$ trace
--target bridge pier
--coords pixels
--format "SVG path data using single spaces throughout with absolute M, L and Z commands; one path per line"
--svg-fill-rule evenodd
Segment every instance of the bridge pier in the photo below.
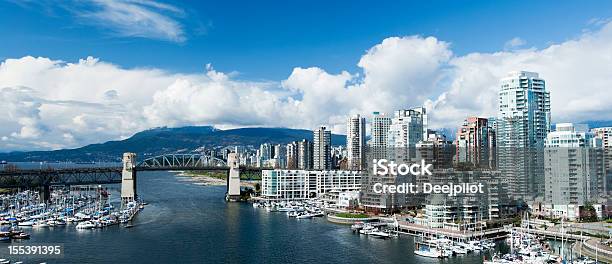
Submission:
M 123 158 L 122 182 L 121 185 L 121 196 L 122 206 L 130 202 L 136 201 L 137 197 L 136 180 L 136 172 L 135 168 L 136 162 L 136 153 L 124 153 Z
M 236 201 L 240 200 L 240 182 L 239 163 L 237 153 L 229 153 L 227 159 L 227 165 L 229 166 L 229 170 L 227 180 L 227 189 L 226 200 L 231 201 Z
M 39 201 L 42 203 L 46 203 L 50 200 L 51 196 L 50 187 L 49 185 L 44 185 L 39 187 Z

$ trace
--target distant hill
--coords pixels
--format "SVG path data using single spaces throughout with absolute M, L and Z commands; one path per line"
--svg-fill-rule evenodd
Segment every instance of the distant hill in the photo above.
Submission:
M 587 124 L 589 128 L 609 127 L 612 127 L 612 120 L 602 121 L 604 120 L 594 120 L 596 121 L 592 121 L 578 122 L 576 123 L 582 123 Z
M 176 128 L 156 128 L 140 132 L 127 139 L 118 141 L 109 141 L 104 143 L 88 145 L 80 148 L 49 151 L 18 152 L 0 153 L 0 160 L 5 160 L 10 162 L 33 161 L 66 161 L 79 162 L 102 161 L 120 161 L 123 152 L 136 152 L 140 158 L 166 153 L 190 152 L 199 147 L 220 147 L 238 145 L 258 147 L 262 143 L 285 144 L 292 141 L 305 139 L 312 140 L 314 134 L 309 130 L 278 128 L 245 128 L 222 130 L 209 126 L 191 126 Z M 345 145 L 346 140 L 344 135 L 334 135 L 332 137 L 332 145 Z

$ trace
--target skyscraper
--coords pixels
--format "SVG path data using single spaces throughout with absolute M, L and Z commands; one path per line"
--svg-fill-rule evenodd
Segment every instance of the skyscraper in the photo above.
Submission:
M 260 159 L 263 161 L 269 160 L 269 159 L 273 158 L 273 146 L 269 143 L 265 143 L 260 145 L 259 153 L 260 155 Z
M 298 167 L 298 142 L 292 142 L 288 144 L 287 143 L 286 149 L 287 169 L 292 170 L 297 169 Z
M 543 147 L 546 136 L 550 129 L 550 94 L 545 88 L 545 81 L 539 77 L 538 73 L 519 71 L 510 73 L 501 80 L 501 88 L 499 92 L 499 109 L 497 119 L 497 133 L 498 166 L 501 171 L 502 175 L 509 185 L 510 195 L 520 199 L 530 199 L 544 194 L 544 166 Z
M 274 150 L 273 155 L 273 159 L 275 159 L 276 163 L 279 168 L 286 168 L 287 164 L 287 158 L 286 153 L 287 155 L 286 145 L 276 144 L 273 149 Z
M 593 201 L 601 194 L 599 185 L 605 174 L 605 169 L 603 156 L 603 152 L 601 146 L 601 139 L 595 138 L 592 133 L 583 131 L 576 131 L 574 125 L 570 123 L 565 123 L 556 125 L 556 131 L 548 133 L 545 145 L 545 201 L 555 206 L 565 206 L 570 204 L 577 205 L 583 205 L 588 202 Z
M 388 137 L 388 148 L 393 148 L 390 154 L 392 160 L 401 161 L 409 161 L 416 157 L 416 144 L 421 141 L 427 138 L 427 116 L 425 108 L 421 107 L 411 109 L 395 111 L 389 130 Z
M 605 177 L 599 185 L 601 193 L 607 193 L 608 195 L 612 194 L 612 127 L 602 127 L 598 128 L 591 129 L 597 138 L 601 139 L 604 156 L 604 160 L 606 169 L 606 173 Z
M 348 166 L 350 170 L 360 170 L 365 169 L 365 150 L 366 146 L 365 137 L 366 136 L 365 131 L 366 123 L 365 118 L 357 114 L 357 115 L 349 117 L 347 121 L 347 134 L 346 140 L 348 156 Z
M 416 149 L 417 153 L 416 160 L 424 160 L 428 164 L 432 164 L 434 169 L 447 168 L 453 168 L 453 157 L 455 156 L 456 150 L 455 145 L 453 145 L 452 141 L 446 140 L 445 136 L 434 131 L 430 131 L 428 138 L 416 144 Z
M 481 168 L 491 168 L 491 158 L 490 156 L 491 152 L 490 148 L 495 145 L 491 142 L 495 139 L 495 132 L 493 132 L 487 118 L 473 117 L 468 117 L 464 122 L 457 132 L 455 141 L 456 149 L 455 161 L 471 163 L 475 166 Z
M 302 139 L 304 140 L 298 142 L 298 169 L 306 170 L 310 170 L 313 169 L 313 143 L 305 139 Z
M 331 170 L 331 131 L 324 126 L 322 126 L 317 129 L 313 131 L 313 135 L 314 147 L 313 156 L 314 160 L 313 167 L 316 170 Z
M 385 115 L 384 113 L 374 112 L 371 124 L 371 137 L 369 149 L 370 153 L 372 159 L 378 159 L 387 158 L 387 151 L 386 153 L 388 142 L 388 135 L 392 120 L 391 121 L 391 117 Z

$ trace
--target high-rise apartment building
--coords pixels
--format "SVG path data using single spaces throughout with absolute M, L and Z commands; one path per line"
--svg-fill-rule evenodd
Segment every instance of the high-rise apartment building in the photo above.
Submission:
M 457 132 L 455 141 L 456 149 L 455 161 L 459 163 L 464 162 L 470 163 L 479 168 L 493 168 L 491 153 L 495 151 L 490 149 L 495 146 L 495 133 L 489 124 L 487 118 L 473 117 L 468 117 L 464 122 Z
M 277 166 L 274 168 L 286 168 L 287 164 L 287 158 L 286 153 L 287 155 L 286 147 L 285 145 L 277 144 L 273 146 L 273 159 L 277 160 L 275 162 Z
M 299 168 L 298 167 L 298 142 L 292 142 L 286 145 L 286 158 L 287 162 L 286 168 L 291 170 Z
M 374 112 L 370 127 L 371 131 L 371 137 L 370 144 L 368 149 L 371 154 L 371 159 L 380 159 L 387 158 L 387 154 L 388 136 L 392 120 L 391 117 L 379 112 Z
M 313 169 L 313 143 L 305 139 L 304 139 L 298 142 L 298 169 L 306 170 L 310 170 Z
M 599 185 L 605 174 L 605 169 L 601 144 L 601 139 L 597 138 L 591 133 L 584 131 L 576 131 L 574 125 L 570 123 L 565 123 L 556 125 L 556 131 L 550 132 L 547 136 L 545 144 L 545 202 L 554 206 L 583 205 L 597 199 L 601 193 L 599 191 Z
M 364 117 L 361 117 L 359 114 L 354 116 L 349 117 L 347 121 L 347 133 L 346 137 L 348 166 L 350 170 L 361 170 L 365 169 L 365 161 L 366 141 L 365 139 L 366 135 L 365 131 L 366 127 L 366 122 Z
M 539 77 L 538 73 L 519 71 L 510 73 L 501 80 L 501 88 L 499 92 L 499 108 L 496 120 L 497 126 L 497 133 L 498 167 L 507 183 L 511 194 L 514 198 L 527 200 L 544 194 L 544 166 L 543 147 L 546 136 L 550 129 L 550 95 L 545 86 L 545 81 Z
M 391 158 L 396 161 L 410 161 L 416 157 L 416 152 L 415 147 L 418 142 L 424 140 L 427 136 L 427 118 L 426 109 L 423 107 L 420 107 L 411 109 L 395 111 L 389 130 L 388 137 L 388 149 L 390 157 Z
M 261 161 L 262 162 L 266 161 L 272 158 L 273 158 L 273 147 L 272 145 L 268 143 L 263 143 L 265 144 L 261 144 L 259 150 L 259 157 Z
M 417 143 L 416 148 L 417 153 L 416 160 L 425 160 L 425 163 L 434 165 L 432 167 L 438 169 L 445 168 L 453 168 L 453 157 L 455 156 L 456 150 L 455 146 L 451 141 L 447 140 L 445 136 L 437 133 L 434 131 L 430 131 L 426 140 Z
M 324 126 L 322 126 L 317 129 L 313 131 L 313 138 L 314 144 L 313 156 L 314 160 L 313 167 L 316 170 L 327 170 L 331 169 L 331 131 Z
M 606 170 L 606 175 L 600 184 L 600 192 L 609 194 L 607 195 L 612 195 L 612 127 L 602 127 L 600 128 L 595 128 L 591 130 L 597 138 L 601 139 L 602 143 L 602 146 L 604 154 L 604 159 Z

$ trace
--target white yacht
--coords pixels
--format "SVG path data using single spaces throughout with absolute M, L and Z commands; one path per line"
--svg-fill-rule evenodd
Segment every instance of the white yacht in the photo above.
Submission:
M 22 221 L 24 222 L 20 222 L 19 221 L 18 226 L 31 226 L 35 223 L 32 221 Z
M 303 213 L 299 214 L 295 217 L 298 219 L 309 219 L 313 217 L 313 215 L 309 213 Z
M 373 232 L 378 231 L 378 229 L 370 225 L 364 225 L 362 229 L 358 232 L 361 234 L 368 235 Z
M 376 230 L 368 234 L 370 235 L 377 238 L 382 238 L 384 239 L 389 238 L 392 236 L 389 233 L 381 231 Z
M 93 223 L 89 221 L 84 221 L 77 224 L 76 228 L 79 229 L 91 229 L 96 227 L 97 226 Z
M 443 256 L 441 252 L 435 248 L 424 246 L 414 251 L 415 254 L 421 256 L 433 258 L 442 258 Z
M 49 226 L 45 221 L 42 221 L 38 222 L 34 222 L 32 226 L 34 227 L 38 227 L 40 228 L 45 227 L 49 227 Z

